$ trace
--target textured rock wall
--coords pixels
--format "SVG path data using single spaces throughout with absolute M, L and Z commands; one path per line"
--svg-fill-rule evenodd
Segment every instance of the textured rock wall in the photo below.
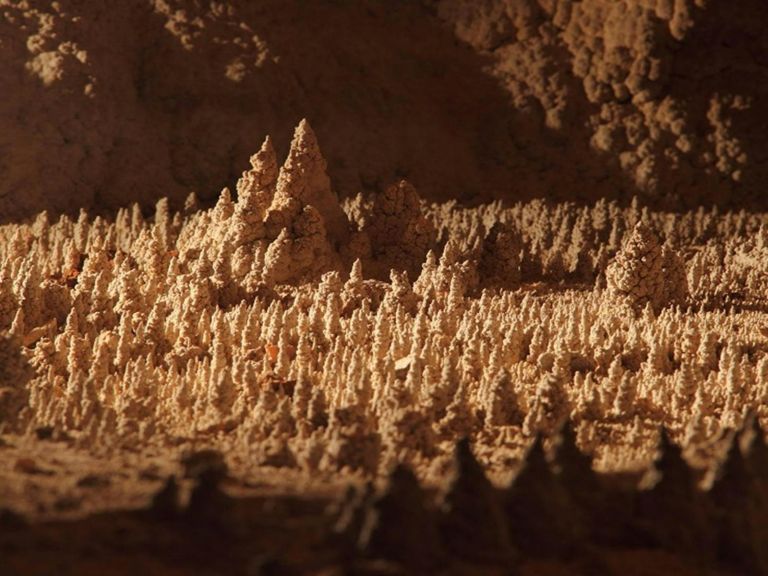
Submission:
M 278 154 L 287 152 L 289 131 L 303 117 L 309 117 L 324 146 L 332 182 L 341 196 L 385 188 L 405 176 L 429 199 L 479 200 L 541 196 L 558 199 L 630 198 L 636 195 L 677 208 L 704 202 L 749 206 L 758 203 L 766 171 L 766 25 L 768 9 L 760 0 L 741 1 L 737 10 L 725 1 L 484 0 L 386 4 L 381 2 L 194 2 L 175 0 L 20 2 L 1 0 L 0 9 L 0 216 L 7 220 L 43 210 L 76 212 L 79 206 L 107 210 L 138 200 L 145 208 L 163 195 L 178 203 L 192 189 L 203 199 L 215 199 L 223 186 L 233 184 L 249 155 L 272 132 Z
M 758 1 L 741 2 L 736 10 L 730 2 L 694 0 L 588 0 L 576 3 L 570 0 L 447 0 L 437 3 L 438 13 L 454 26 L 457 36 L 493 60 L 490 69 L 511 95 L 515 110 L 530 110 L 547 129 L 562 137 L 561 159 L 556 168 L 571 171 L 574 177 L 592 180 L 589 195 L 613 195 L 619 183 L 611 176 L 610 167 L 628 177 L 631 190 L 650 201 L 677 208 L 690 207 L 702 202 L 748 204 L 757 201 L 767 172 L 768 82 L 768 41 L 762 31 L 768 19 L 768 5 Z M 541 145 L 534 140 L 527 148 L 537 150 Z

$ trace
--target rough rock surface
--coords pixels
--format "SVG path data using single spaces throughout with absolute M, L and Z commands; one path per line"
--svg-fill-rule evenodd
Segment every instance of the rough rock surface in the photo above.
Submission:
M 682 0 L 446 0 L 434 2 L 438 14 L 453 26 L 457 36 L 491 59 L 490 70 L 510 94 L 514 107 L 542 131 L 549 131 L 561 144 L 560 159 L 549 167 L 589 182 L 588 195 L 612 196 L 611 188 L 620 187 L 668 207 L 691 207 L 703 202 L 746 205 L 759 201 L 760 185 L 768 172 L 768 61 L 765 56 L 768 40 L 761 31 L 768 21 L 768 5 L 758 0 L 743 1 L 736 10 L 726 1 Z M 545 147 L 530 132 L 520 136 L 525 156 L 540 156 Z M 551 190 L 554 196 L 572 198 L 583 190 L 578 183 L 573 190 Z
M 649 303 L 655 310 L 674 303 L 682 304 L 688 290 L 683 265 L 679 258 L 669 246 L 662 246 L 653 231 L 645 223 L 639 222 L 615 259 L 606 270 L 606 276 L 609 293 L 626 298 L 632 305 L 641 307 Z
M 768 574 L 767 446 L 762 432 L 768 419 L 768 217 L 762 192 L 766 155 L 766 4 L 747 0 L 736 10 L 722 0 L 425 0 L 421 3 L 144 0 L 121 2 L 0 0 L 0 398 L 0 559 L 9 573 L 109 573 L 284 574 L 667 574 Z
M 536 436 L 556 434 L 566 417 L 576 424 L 578 441 L 602 470 L 635 473 L 654 459 L 654 427 L 665 426 L 701 467 L 712 467 L 722 432 L 743 426 L 749 410 L 765 420 L 768 379 L 768 281 L 754 263 L 766 259 L 766 215 L 704 211 L 679 215 L 601 201 L 590 207 L 534 201 L 505 208 L 496 203 L 473 209 L 423 202 L 406 181 L 369 202 L 359 197 L 340 204 L 329 187 L 322 153 L 308 123 L 301 122 L 282 168 L 267 138 L 238 182 L 238 200 L 224 188 L 212 209 L 196 209 L 194 197 L 178 212 L 162 199 L 149 219 L 135 206 L 119 210 L 114 221 L 81 213 L 76 220 L 40 213 L 31 224 L 0 225 L 0 327 L 5 333 L 0 376 L 2 433 L 10 439 L 34 434 L 70 440 L 74 452 L 97 461 L 102 451 L 173 458 L 188 450 L 215 449 L 230 458 L 229 475 L 240 482 L 265 477 L 334 481 L 347 477 L 381 478 L 395 464 L 409 465 L 420 479 L 441 485 L 455 442 L 466 436 L 476 444 L 473 454 L 496 482 L 509 481 L 513 462 Z M 43 481 L 48 495 L 18 501 L 42 510 L 67 493 L 67 469 L 20 442 L 20 469 L 46 469 L 52 474 L 21 475 L 10 456 L 0 468 L 13 495 Z M 129 500 L 139 495 L 116 481 L 111 497 Z M 352 259 L 354 244 L 384 247 Z M 459 453 L 468 463 L 470 451 L 464 442 Z M 665 231 L 663 247 L 652 230 Z M 87 500 L 96 509 L 110 500 Z M 389 279 L 371 278 L 389 269 Z M 29 454 L 43 459 L 32 467 Z
M 493 198 L 523 199 L 538 196 L 562 199 L 630 198 L 635 195 L 676 208 L 704 203 L 766 205 L 760 188 L 768 170 L 768 80 L 766 70 L 768 6 L 759 0 L 746 0 L 735 11 L 725 0 L 587 0 L 433 0 L 389 6 L 372 0 L 352 3 L 282 1 L 197 3 L 186 0 L 132 0 L 114 5 L 103 2 L 1 0 L 0 11 L 0 187 L 0 217 L 7 220 L 47 209 L 53 213 L 88 208 L 112 211 L 130 199 L 147 208 L 164 195 L 179 205 L 190 190 L 210 201 L 223 186 L 232 185 L 249 156 L 270 132 L 281 155 L 288 151 L 288 130 L 304 117 L 310 118 L 325 146 L 331 180 L 341 195 L 383 190 L 405 176 L 429 199 L 487 200 Z

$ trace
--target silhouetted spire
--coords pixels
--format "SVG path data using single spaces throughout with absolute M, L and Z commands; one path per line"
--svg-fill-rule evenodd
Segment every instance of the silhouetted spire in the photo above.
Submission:
M 636 500 L 636 525 L 640 532 L 656 546 L 699 559 L 706 558 L 710 551 L 713 536 L 708 522 L 707 511 L 704 499 L 696 488 L 695 475 L 683 457 L 681 449 L 671 439 L 663 428 L 660 432 L 658 453 L 656 468 L 660 478 L 652 489 L 638 494 Z
M 443 560 L 444 556 L 436 518 L 434 512 L 428 508 L 424 494 L 415 475 L 406 466 L 398 465 L 393 471 L 386 490 L 369 511 L 363 531 L 360 544 L 370 555 L 400 562 L 405 566 L 420 572 L 436 568 Z
M 515 556 L 510 539 L 509 529 L 500 500 L 500 495 L 492 485 L 472 453 L 468 439 L 458 441 L 455 452 L 455 476 L 445 500 L 445 515 L 443 523 L 443 533 L 444 539 L 451 553 L 463 559 L 482 564 L 499 564 L 507 566 L 514 560 Z
M 508 490 L 506 507 L 514 542 L 527 555 L 538 557 L 549 557 L 570 558 L 574 556 L 585 540 L 586 532 L 583 516 L 551 469 L 546 457 L 541 436 L 538 435 L 529 450 L 522 468 Z
M 161 520 L 167 520 L 175 518 L 179 512 L 179 489 L 176 481 L 175 476 L 171 475 L 164 484 L 163 486 L 152 498 L 150 506 L 150 511 L 152 515 Z
M 726 456 L 719 470 L 717 478 L 711 489 L 712 500 L 714 504 L 714 523 L 718 530 L 718 541 L 717 548 L 719 560 L 749 574 L 768 574 L 768 550 L 765 545 L 768 531 L 764 490 L 758 492 L 754 490 L 753 480 L 740 446 L 739 435 L 732 431 L 728 434 L 730 443 Z
M 597 478 L 592 466 L 592 458 L 580 450 L 576 443 L 576 438 L 573 427 L 570 421 L 566 421 L 560 429 L 560 441 L 556 454 L 556 462 L 559 469 L 562 482 L 574 495 L 597 489 Z

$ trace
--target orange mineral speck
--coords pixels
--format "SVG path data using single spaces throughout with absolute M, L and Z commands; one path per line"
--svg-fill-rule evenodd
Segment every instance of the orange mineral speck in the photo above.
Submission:
M 275 363 L 278 357 L 279 350 L 278 346 L 271 344 L 265 344 L 265 351 L 271 363 Z

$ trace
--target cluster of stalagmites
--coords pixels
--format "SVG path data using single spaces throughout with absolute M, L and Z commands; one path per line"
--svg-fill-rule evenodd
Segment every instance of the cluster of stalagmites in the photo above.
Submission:
M 314 135 L 302 121 L 282 169 L 268 139 L 238 183 L 236 201 L 225 189 L 214 209 L 200 210 L 192 196 L 182 211 L 174 213 L 163 199 L 148 220 L 137 206 L 120 212 L 114 222 L 82 213 L 76 222 L 64 216 L 52 224 L 44 212 L 31 224 L 0 227 L 0 329 L 6 331 L 0 365 L 0 417 L 8 429 L 52 427 L 64 430 L 83 447 L 171 445 L 200 440 L 237 455 L 232 469 L 244 474 L 267 467 L 332 476 L 340 471 L 370 475 L 384 474 L 395 463 L 409 464 L 422 478 L 442 479 L 457 438 L 472 437 L 479 459 L 495 480 L 503 481 L 531 438 L 554 430 L 565 416 L 574 421 L 580 446 L 594 457 L 599 468 L 642 469 L 653 454 L 653 430 L 662 425 L 705 467 L 723 429 L 740 427 L 749 409 L 766 418 L 764 400 L 768 391 L 768 317 L 765 313 L 766 219 L 762 216 L 699 211 L 679 216 L 603 202 L 587 207 L 537 201 L 505 208 L 495 204 L 468 210 L 451 204 L 424 206 L 412 185 L 402 181 L 371 199 L 359 197 L 340 205 L 332 191 Z
M 594 474 L 589 458 L 578 450 L 570 425 L 565 425 L 556 446 L 547 455 L 541 435 L 535 438 L 512 484 L 501 489 L 491 485 L 466 440 L 457 443 L 453 478 L 444 494 L 435 502 L 420 486 L 414 475 L 402 466 L 395 469 L 382 495 L 361 505 L 366 521 L 355 535 L 359 550 L 370 557 L 386 558 L 418 572 L 428 572 L 450 563 L 493 564 L 511 568 L 521 559 L 554 559 L 567 562 L 575 573 L 610 573 L 597 553 L 598 547 L 656 548 L 677 554 L 695 566 L 728 565 L 739 573 L 768 574 L 768 557 L 762 544 L 768 529 L 768 493 L 763 481 L 768 461 L 768 449 L 761 430 L 751 420 L 741 433 L 729 432 L 724 439 L 725 451 L 715 479 L 707 492 L 697 488 L 696 475 L 683 458 L 681 451 L 662 430 L 654 465 L 656 478 L 652 487 L 639 491 L 623 490 L 614 479 Z
M 707 491 L 698 487 L 697 471 L 689 467 L 680 449 L 662 429 L 658 434 L 650 481 L 640 491 L 622 484 L 619 477 L 594 473 L 589 457 L 579 451 L 572 426 L 566 422 L 559 433 L 547 438 L 537 434 L 510 484 L 499 487 L 490 482 L 466 437 L 455 444 L 448 484 L 438 492 L 425 489 L 408 466 L 396 465 L 379 491 L 370 484 L 350 488 L 326 513 L 328 530 L 324 544 L 326 561 L 365 575 L 367 564 L 386 562 L 386 573 L 443 573 L 448 566 L 460 566 L 484 573 L 495 565 L 513 575 L 521 562 L 540 560 L 564 562 L 574 574 L 612 573 L 599 550 L 609 548 L 664 550 L 690 566 L 710 570 L 716 566 L 735 573 L 768 574 L 768 554 L 763 545 L 768 527 L 768 491 L 763 480 L 768 467 L 768 445 L 755 419 L 751 417 L 740 432 L 728 431 L 722 439 L 718 467 Z M 151 500 L 150 512 L 157 521 L 182 520 L 190 527 L 236 534 L 243 519 L 233 513 L 232 502 L 221 485 L 229 473 L 223 458 L 217 452 L 203 451 L 184 461 L 185 475 L 196 480 L 186 504 L 182 506 L 178 484 L 172 476 Z

